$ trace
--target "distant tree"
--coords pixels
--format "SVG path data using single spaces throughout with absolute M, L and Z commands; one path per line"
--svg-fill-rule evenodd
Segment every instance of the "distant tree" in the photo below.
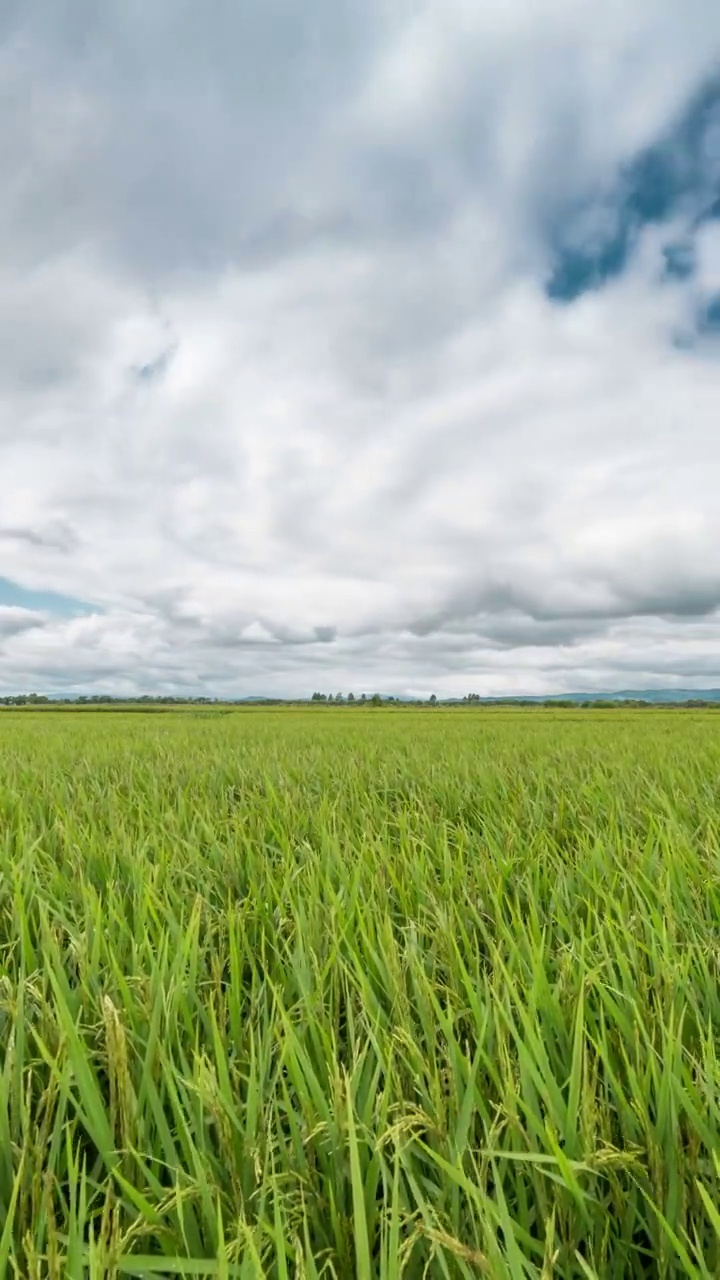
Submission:
M 363 692 L 360 699 L 361 703 L 365 703 L 367 700 L 367 695 Z
M 436 705 L 437 701 L 437 698 L 435 694 L 432 694 L 429 699 L 429 703 L 432 705 Z
M 335 699 L 335 702 L 341 704 L 344 700 L 343 695 L 341 692 L 337 692 Z
M 355 700 L 355 695 L 351 692 L 348 693 L 348 699 L 347 697 L 348 702 L 354 702 Z
M 382 702 L 381 696 L 378 692 L 372 695 L 371 702 L 373 706 L 380 706 Z

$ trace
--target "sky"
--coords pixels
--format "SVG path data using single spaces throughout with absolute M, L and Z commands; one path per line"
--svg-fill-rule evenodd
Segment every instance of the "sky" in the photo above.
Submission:
M 720 4 L 704 0 L 316 0 L 307 7 L 285 0 L 3 0 L 0 28 L 0 693 L 164 693 L 232 697 L 345 691 L 442 697 L 720 685 Z

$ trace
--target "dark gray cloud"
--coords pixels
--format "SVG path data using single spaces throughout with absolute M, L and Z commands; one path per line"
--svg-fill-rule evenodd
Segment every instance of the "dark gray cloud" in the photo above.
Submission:
M 715 576 L 699 576 L 691 566 L 673 576 L 672 568 L 643 565 L 640 573 L 628 575 L 619 565 L 614 575 L 598 580 L 578 573 L 575 581 L 543 581 L 533 584 L 519 574 L 515 582 L 488 583 L 481 587 L 463 589 L 430 614 L 408 623 L 407 631 L 419 638 L 448 634 L 510 649 L 570 645 L 607 634 L 616 622 L 629 619 L 657 618 L 672 621 L 705 619 L 720 609 L 720 571 L 715 570 Z
M 0 644 L 7 638 L 21 634 L 37 628 L 42 628 L 47 620 L 40 614 L 18 607 L 0 605 Z
M 42 525 L 36 528 L 26 527 L 0 526 L 0 541 L 23 544 L 36 548 L 54 550 L 68 554 L 76 550 L 79 545 L 79 538 L 74 528 L 62 520 Z
M 360 6 L 348 0 L 317 4 L 308 15 L 286 0 L 221 5 L 211 18 L 195 1 L 182 3 L 88 5 L 79 0 L 42 1 L 36 5 L 4 5 L 2 79 L 4 104 L 1 155 L 18 175 L 4 206 L 29 261 L 88 242 L 152 282 L 168 271 L 188 272 L 222 268 L 229 260 L 266 259 L 297 248 L 314 237 L 313 183 L 324 136 L 331 132 L 335 112 L 361 82 L 384 28 L 372 3 Z

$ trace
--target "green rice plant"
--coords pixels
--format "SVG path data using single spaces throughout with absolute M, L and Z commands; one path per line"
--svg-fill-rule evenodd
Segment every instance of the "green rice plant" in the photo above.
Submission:
M 380 1280 L 717 1276 L 720 1272 L 720 719 L 711 711 L 348 708 L 240 710 L 229 714 L 5 711 L 0 714 L 0 1277 L 85 1279 L 162 1276 Z

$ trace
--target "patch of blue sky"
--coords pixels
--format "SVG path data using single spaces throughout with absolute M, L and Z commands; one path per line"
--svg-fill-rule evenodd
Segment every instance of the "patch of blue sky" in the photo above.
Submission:
M 698 328 L 702 334 L 706 335 L 710 334 L 715 335 L 720 335 L 720 294 L 715 294 L 704 303 L 699 315 L 697 322 Z
M 45 613 L 64 618 L 74 617 L 98 611 L 96 607 L 80 599 L 51 591 L 26 588 L 8 578 L 0 577 L 0 606 L 12 606 Z
M 624 272 L 642 227 L 678 218 L 685 223 L 687 235 L 678 241 L 677 227 L 664 250 L 665 279 L 690 279 L 695 269 L 692 236 L 703 223 L 720 217 L 720 78 L 709 85 L 696 97 L 672 132 L 635 157 L 618 175 L 612 190 L 592 192 L 562 212 L 549 234 L 553 265 L 545 287 L 549 297 L 558 302 L 570 303 L 587 291 L 597 289 Z

